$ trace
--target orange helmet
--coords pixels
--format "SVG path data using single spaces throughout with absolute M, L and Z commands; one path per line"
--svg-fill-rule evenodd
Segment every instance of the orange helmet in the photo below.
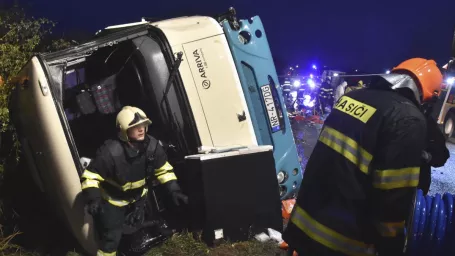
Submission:
M 397 71 L 404 70 L 409 72 L 413 74 L 414 81 L 416 78 L 420 88 L 423 102 L 431 100 L 433 96 L 440 94 L 442 87 L 443 76 L 442 75 L 434 60 L 429 60 L 421 58 L 412 58 L 401 63 L 391 71 Z

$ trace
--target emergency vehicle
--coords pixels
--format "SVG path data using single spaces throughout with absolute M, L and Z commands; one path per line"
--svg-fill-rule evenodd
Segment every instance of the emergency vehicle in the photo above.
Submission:
M 439 100 L 435 105 L 436 115 L 435 117 L 443 132 L 447 139 L 451 139 L 454 135 L 455 123 L 455 85 L 454 87 L 455 77 L 447 77 L 444 83 L 443 89 L 441 92 Z
M 455 74 L 455 33 L 452 42 L 451 57 L 450 61 L 442 67 L 444 74 L 443 88 L 441 92 L 438 100 L 435 104 L 433 108 L 432 115 L 436 120 L 447 139 L 453 142 L 453 139 L 455 127 Z
M 296 193 L 303 177 L 287 113 L 263 25 L 258 16 L 238 21 L 232 7 L 229 12 L 215 18 L 202 16 L 183 17 L 154 22 L 144 19 L 140 22 L 108 27 L 97 34 L 94 39 L 81 45 L 57 52 L 38 54 L 29 61 L 18 75 L 16 87 L 12 94 L 10 105 L 11 119 L 16 127 L 24 155 L 35 181 L 50 200 L 54 201 L 69 228 L 88 253 L 96 251 L 91 216 L 84 212 L 84 203 L 81 199 L 80 177 L 84 169 L 95 156 L 96 150 L 105 140 L 116 136 L 115 117 L 122 106 L 131 105 L 141 108 L 153 122 L 148 132 L 166 145 L 169 161 L 174 167 L 177 175 L 183 170 L 185 156 L 196 154 L 212 148 L 257 145 L 273 145 L 278 181 L 282 198 L 293 197 Z

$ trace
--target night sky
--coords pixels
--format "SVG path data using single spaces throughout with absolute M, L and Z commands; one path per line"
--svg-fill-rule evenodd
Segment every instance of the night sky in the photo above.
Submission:
M 291 0 L 269 1 L 265 4 L 253 4 L 251 0 L 198 0 L 149 1 L 143 0 L 81 0 L 73 1 L 51 0 L 20 0 L 21 6 L 28 2 L 33 15 L 46 17 L 59 23 L 57 32 L 61 33 L 76 30 L 88 31 L 91 35 L 105 26 L 139 21 L 144 16 L 148 17 L 167 18 L 186 15 L 212 15 L 225 12 L 230 6 L 236 7 L 239 19 L 259 15 L 263 21 L 274 58 L 280 66 L 284 63 L 306 65 L 314 63 L 343 68 L 356 68 L 372 72 L 381 72 L 410 57 L 434 58 L 439 64 L 445 64 L 450 56 L 452 39 L 455 28 L 455 0 L 381 0 L 331 0 L 325 1 Z

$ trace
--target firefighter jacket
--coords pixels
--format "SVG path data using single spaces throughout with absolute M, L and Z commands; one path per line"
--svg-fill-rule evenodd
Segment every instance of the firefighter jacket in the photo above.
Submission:
M 374 256 L 377 251 L 381 256 L 401 255 L 404 243 L 403 234 L 404 227 L 418 182 L 422 151 L 425 147 L 426 123 L 425 117 L 414 102 L 392 90 L 366 89 L 354 91 L 341 97 L 326 120 L 315 148 L 307 164 L 302 183 L 289 225 L 284 235 L 285 240 L 291 248 L 301 249 L 308 248 L 322 248 L 318 252 L 329 249 L 333 253 L 324 255 L 333 255 Z
M 285 92 L 290 92 L 291 90 L 291 84 L 289 80 L 286 80 L 283 85 L 282 87 L 282 91 Z
M 128 143 L 123 142 L 119 140 L 108 140 L 98 150 L 95 158 L 83 173 L 82 178 L 82 189 L 89 201 L 98 198 L 103 198 L 113 205 L 121 207 L 128 205 L 147 195 L 147 179 L 151 177 L 156 179 L 162 184 L 177 179 L 173 171 L 173 167 L 168 163 L 166 154 L 159 141 L 147 134 L 142 149 L 135 149 Z
M 319 96 L 321 100 L 333 100 L 334 95 L 334 91 L 332 87 L 329 83 L 324 82 L 321 86 L 319 90 Z

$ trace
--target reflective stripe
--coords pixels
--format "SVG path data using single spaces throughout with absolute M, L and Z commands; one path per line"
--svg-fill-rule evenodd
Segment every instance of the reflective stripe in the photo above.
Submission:
M 97 256 L 115 256 L 118 254 L 115 252 L 111 252 L 111 253 L 100 251 L 102 250 L 98 250 L 97 252 Z
M 170 162 L 166 162 L 164 165 L 157 169 L 155 169 L 154 174 L 155 172 L 155 176 L 159 176 L 165 174 L 166 172 L 174 170 L 173 169 L 173 167 L 168 163 Z
M 398 188 L 409 187 L 415 187 L 418 185 L 419 181 L 420 167 L 409 167 L 407 168 L 396 169 L 382 170 L 376 170 L 374 173 L 373 182 L 373 186 L 376 188 L 385 190 Z
M 358 167 L 363 173 L 368 174 L 369 165 L 373 157 L 371 154 L 364 149 L 355 141 L 349 137 L 334 129 L 330 127 L 325 126 L 319 138 L 319 140 L 334 150 L 342 155 L 347 159 Z
M 160 183 L 163 184 L 171 180 L 176 180 L 177 178 L 173 172 L 173 168 L 167 161 L 163 166 L 155 170 L 155 175 Z
M 99 184 L 100 182 L 96 180 L 92 180 L 86 179 L 88 180 L 83 181 L 81 185 L 82 190 L 83 189 L 90 188 L 99 188 Z
M 401 234 L 404 232 L 405 222 L 406 221 L 401 221 L 403 222 L 383 222 L 378 224 L 377 227 L 378 231 L 380 232 L 381 236 L 386 237 L 395 237 L 399 234 Z
M 93 180 L 104 181 L 104 178 L 98 174 L 90 171 L 89 170 L 85 170 L 82 176 L 82 178 Z
M 106 182 L 122 190 L 123 191 L 132 190 L 130 189 L 135 189 L 143 187 L 146 183 L 146 180 L 144 179 L 141 180 L 133 182 L 128 182 L 123 185 L 120 185 L 115 182 L 111 180 L 106 180 Z
M 157 177 L 158 181 L 162 184 L 166 183 L 172 180 L 177 180 L 177 178 L 173 172 L 169 172 L 171 173 L 166 173 Z
M 301 230 L 312 239 L 333 250 L 338 251 L 351 256 L 364 256 L 375 255 L 375 251 L 373 245 L 368 245 L 360 241 L 355 240 L 347 237 L 325 226 L 318 222 L 314 219 L 304 210 L 297 205 L 294 205 L 295 210 L 291 218 L 291 222 L 293 223 Z
M 111 204 L 118 207 L 123 207 L 133 203 L 137 201 L 138 200 L 119 200 L 112 197 L 108 195 L 105 191 L 101 189 L 101 192 L 104 199 L 106 200 Z M 142 194 L 141 193 L 141 198 L 148 194 L 148 189 L 146 188 L 144 188 Z

